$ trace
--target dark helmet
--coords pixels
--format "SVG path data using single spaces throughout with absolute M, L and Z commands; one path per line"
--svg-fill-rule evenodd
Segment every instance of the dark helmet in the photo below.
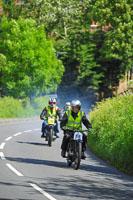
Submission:
M 56 103 L 56 99 L 54 98 L 50 98 L 49 101 L 49 105 L 52 109 L 54 107 Z
M 78 112 L 81 108 L 81 102 L 79 100 L 75 99 L 76 100 L 72 100 L 71 105 L 72 111 L 75 111 L 73 109 L 74 107 L 78 107 L 79 108 Z

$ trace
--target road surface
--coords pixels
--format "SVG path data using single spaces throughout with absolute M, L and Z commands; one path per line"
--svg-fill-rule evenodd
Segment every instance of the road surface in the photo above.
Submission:
M 60 156 L 61 150 L 60 148 L 63 135 L 60 131 L 60 138 L 55 141 L 51 147 L 48 146 L 46 141 L 42 138 L 40 138 L 41 134 L 40 130 L 42 121 L 38 119 L 37 120 L 33 119 L 34 120 L 7 122 L 2 122 L 0 125 L 0 199 L 3 200 L 91 200 L 133 200 L 133 177 L 128 176 L 105 163 L 92 154 L 88 149 L 86 153 L 87 159 L 81 161 L 81 165 L 79 170 L 74 170 L 73 166 L 69 168 L 66 163 L 66 159 Z

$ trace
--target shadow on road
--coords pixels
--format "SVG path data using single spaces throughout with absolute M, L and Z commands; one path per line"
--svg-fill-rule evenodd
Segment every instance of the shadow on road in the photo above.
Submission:
M 62 177 L 63 178 L 47 178 L 46 180 L 42 179 L 40 181 L 40 186 L 41 188 L 54 196 L 56 195 L 61 196 L 60 199 L 64 199 L 68 200 L 72 199 L 85 200 L 91 199 L 96 200 L 132 200 L 133 195 L 131 191 L 132 187 L 128 182 L 125 186 L 124 180 L 123 182 L 117 182 L 115 178 L 112 181 L 111 177 L 109 182 L 104 176 L 99 179 L 96 178 L 98 177 L 90 174 L 83 177 L 76 175 L 71 176 L 67 175 Z
M 34 145 L 41 146 L 48 146 L 48 144 L 44 143 L 31 142 L 27 142 L 17 141 L 17 143 L 21 143 Z M 45 141 L 45 140 L 44 139 L 44 141 Z
M 0 198 L 0 200 L 15 200 L 16 199 L 16 200 L 30 200 L 30 199 L 20 199 L 20 198 L 17 198 L 17 199 L 16 198 L 15 199 L 10 199 L 10 198 Z M 32 200 L 32 199 L 31 199 Z
M 67 163 L 65 158 L 64 161 L 60 162 L 61 161 L 44 160 L 31 158 L 20 158 L 10 157 L 6 157 L 7 160 L 12 161 L 18 162 L 21 163 L 33 164 L 42 165 L 50 166 L 60 168 L 69 168 L 67 169 L 71 168 L 67 166 Z M 96 172 L 104 174 L 109 174 L 113 176 L 118 176 L 118 174 L 112 170 L 112 171 L 107 168 L 109 167 L 103 166 L 98 166 L 94 165 L 82 164 L 82 160 L 81 163 L 79 170 L 91 172 L 92 170 L 92 172 Z

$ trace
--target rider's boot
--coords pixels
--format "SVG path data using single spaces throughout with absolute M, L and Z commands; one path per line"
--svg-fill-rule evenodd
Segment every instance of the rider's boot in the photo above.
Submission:
M 84 151 L 82 153 L 81 159 L 85 159 L 86 157 Z
M 56 138 L 59 138 L 59 136 L 56 132 Z
M 46 137 L 46 133 L 44 132 L 42 132 L 41 138 L 45 138 Z
M 65 158 L 66 157 L 65 154 L 66 156 L 66 151 L 62 150 L 61 152 L 61 156 Z
M 56 131 L 55 134 L 56 138 L 59 138 L 59 134 L 58 136 L 59 131 Z

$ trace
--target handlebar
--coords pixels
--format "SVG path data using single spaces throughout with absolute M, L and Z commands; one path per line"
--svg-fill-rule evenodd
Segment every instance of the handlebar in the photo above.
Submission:
M 83 132 L 81 133 L 86 132 L 90 131 L 88 129 L 86 130 L 82 130 L 70 129 L 66 128 L 68 129 L 63 129 L 62 127 L 63 132 L 64 131 L 77 132 Z

